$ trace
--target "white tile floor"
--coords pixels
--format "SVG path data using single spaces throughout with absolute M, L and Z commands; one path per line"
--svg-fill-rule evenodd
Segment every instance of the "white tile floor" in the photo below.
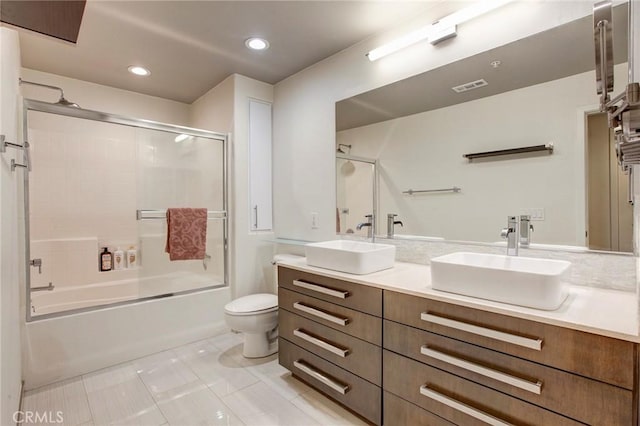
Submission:
M 241 335 L 229 333 L 206 340 L 200 341 L 43 387 L 24 393 L 23 411 L 40 412 L 61 412 L 66 426 L 132 425 L 137 426 L 245 425 L 249 426 L 288 425 L 296 426 L 317 425 L 367 425 L 363 421 L 322 395 L 291 376 L 290 372 L 279 365 L 276 355 L 258 360 L 244 359 L 241 354 Z

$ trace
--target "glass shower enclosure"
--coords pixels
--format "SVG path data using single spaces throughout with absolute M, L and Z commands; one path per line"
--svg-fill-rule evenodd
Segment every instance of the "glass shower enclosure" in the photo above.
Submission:
M 27 321 L 46 318 L 157 298 L 189 293 L 228 285 L 227 142 L 225 134 L 148 121 L 25 99 L 23 113 L 25 152 L 21 195 L 24 203 L 24 242 L 26 281 Z M 167 228 L 166 209 L 175 207 L 207 208 L 206 258 L 200 260 L 170 261 L 165 249 Z

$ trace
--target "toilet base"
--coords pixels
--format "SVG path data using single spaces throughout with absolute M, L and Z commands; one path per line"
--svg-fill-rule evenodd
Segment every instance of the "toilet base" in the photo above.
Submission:
M 272 355 L 278 351 L 278 346 L 277 331 L 273 338 L 274 331 L 269 332 L 253 333 L 244 333 L 243 356 L 247 358 L 260 358 Z

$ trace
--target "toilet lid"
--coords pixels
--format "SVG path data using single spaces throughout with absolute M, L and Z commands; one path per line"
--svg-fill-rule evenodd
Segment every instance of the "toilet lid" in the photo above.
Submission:
M 278 299 L 276 295 L 263 293 L 264 294 L 254 294 L 238 298 L 229 303 L 225 307 L 225 311 L 232 314 L 239 314 L 263 311 L 266 310 L 272 310 L 278 307 Z

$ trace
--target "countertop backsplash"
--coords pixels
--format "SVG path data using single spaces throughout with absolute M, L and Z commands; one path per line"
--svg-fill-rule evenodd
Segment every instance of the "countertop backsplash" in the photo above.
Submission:
M 638 288 L 637 278 L 638 262 L 639 258 L 629 254 L 622 254 L 588 251 L 583 252 L 566 250 L 521 248 L 519 256 L 563 260 L 572 262 L 571 284 L 576 285 L 633 292 L 637 292 Z M 506 247 L 477 243 L 407 240 L 382 238 L 376 237 L 376 242 L 396 245 L 396 261 L 429 265 L 431 258 L 452 253 L 465 251 L 481 253 L 498 254 L 505 254 Z M 368 240 L 361 237 L 343 236 L 344 239 L 359 240 Z

